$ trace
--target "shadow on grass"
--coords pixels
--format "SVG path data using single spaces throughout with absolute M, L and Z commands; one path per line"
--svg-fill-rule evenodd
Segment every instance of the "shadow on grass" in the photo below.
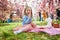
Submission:
M 0 27 L 7 26 L 11 24 L 1 23 L 0 22 Z
M 12 31 L 9 31 L 9 32 L 2 32 L 1 35 L 2 36 L 1 40 L 3 40 L 4 39 L 5 40 L 6 39 L 6 40 L 60 40 L 60 35 L 54 35 L 54 36 L 49 35 L 43 32 L 35 33 L 34 32 L 23 32 L 16 35 Z M 2 38 L 4 38 L 2 39 Z

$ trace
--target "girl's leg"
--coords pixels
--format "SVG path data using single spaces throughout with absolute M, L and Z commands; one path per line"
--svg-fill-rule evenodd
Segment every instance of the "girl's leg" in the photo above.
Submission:
M 22 27 L 18 26 L 16 27 L 12 30 L 16 31 L 20 29 Z
M 14 31 L 14 34 L 17 34 L 22 32 L 25 31 L 29 30 L 31 27 L 31 25 L 29 24 L 25 26 L 20 28 L 19 30 Z
M 36 28 L 36 24 L 32 23 L 31 22 L 31 26 L 34 28 Z

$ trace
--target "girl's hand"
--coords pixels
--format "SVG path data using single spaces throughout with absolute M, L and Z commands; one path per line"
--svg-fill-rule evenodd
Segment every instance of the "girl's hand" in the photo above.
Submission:
M 29 12 L 28 17 L 31 18 L 31 13 L 30 14 Z

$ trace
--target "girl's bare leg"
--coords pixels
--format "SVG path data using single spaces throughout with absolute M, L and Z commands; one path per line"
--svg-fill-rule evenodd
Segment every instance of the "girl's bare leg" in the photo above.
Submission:
M 36 24 L 32 23 L 31 22 L 31 26 L 34 28 L 36 28 Z
M 20 29 L 22 27 L 18 26 L 13 29 L 15 31 Z
M 14 34 L 16 34 L 20 33 L 24 31 L 26 31 L 30 29 L 31 29 L 31 25 L 29 24 L 25 26 L 20 28 L 18 27 L 17 30 L 19 28 L 19 30 L 14 31 Z

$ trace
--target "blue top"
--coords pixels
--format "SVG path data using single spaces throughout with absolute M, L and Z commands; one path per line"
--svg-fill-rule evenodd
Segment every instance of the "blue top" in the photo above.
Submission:
M 23 25 L 28 24 L 32 22 L 32 18 L 29 18 L 29 17 L 25 15 L 26 16 L 23 16 L 22 26 Z
M 7 23 L 9 23 L 13 21 L 9 18 L 8 20 L 7 18 Z

